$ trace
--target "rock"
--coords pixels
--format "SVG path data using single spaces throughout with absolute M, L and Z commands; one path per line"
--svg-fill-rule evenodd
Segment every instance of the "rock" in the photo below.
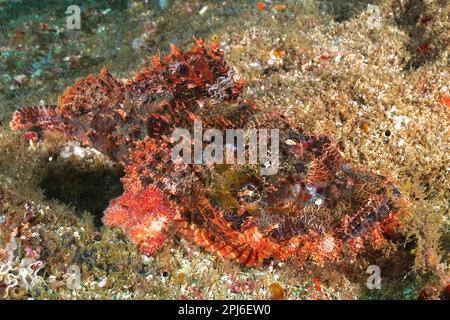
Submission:
M 142 38 L 136 38 L 134 39 L 133 40 L 131 46 L 133 50 L 138 51 L 142 49 L 145 45 L 145 40 Z
M 14 77 L 14 79 L 17 83 L 21 85 L 25 84 L 28 80 L 28 77 L 26 75 L 22 74 L 20 75 L 18 75 Z

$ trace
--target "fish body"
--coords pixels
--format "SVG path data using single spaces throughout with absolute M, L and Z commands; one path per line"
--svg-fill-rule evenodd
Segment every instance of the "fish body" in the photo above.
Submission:
M 161 248 L 169 235 L 176 233 L 221 256 L 235 260 L 247 266 L 260 265 L 269 259 L 310 258 L 320 263 L 327 259 L 337 259 L 343 247 L 379 235 L 399 210 L 400 195 L 397 188 L 387 178 L 357 168 L 342 156 L 337 143 L 325 136 L 310 136 L 280 113 L 260 110 L 253 102 L 238 98 L 244 83 L 235 79 L 233 69 L 227 65 L 219 47 L 196 40 L 193 49 L 183 54 L 173 45 L 170 54 L 163 58 L 154 57 L 152 66 L 145 67 L 129 80 L 117 80 L 104 68 L 98 76 L 90 75 L 67 88 L 59 98 L 56 106 L 23 108 L 16 112 L 11 123 L 12 129 L 57 131 L 98 150 L 124 166 L 125 174 L 123 178 L 124 194 L 111 201 L 104 214 L 103 222 L 108 226 L 122 228 L 129 238 L 146 254 L 152 254 Z M 223 131 L 227 129 L 276 129 L 279 133 L 279 171 L 272 175 L 261 175 L 262 163 L 231 164 L 179 163 L 172 161 L 172 152 L 175 143 L 170 135 L 178 128 L 192 129 L 200 121 L 204 129 L 213 128 Z M 248 145 L 244 150 L 247 159 L 250 152 Z M 209 145 L 203 140 L 202 150 Z

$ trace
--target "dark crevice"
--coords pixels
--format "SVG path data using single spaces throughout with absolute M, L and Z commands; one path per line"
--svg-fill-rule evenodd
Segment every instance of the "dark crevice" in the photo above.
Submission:
M 49 164 L 48 168 L 40 184 L 46 198 L 58 201 L 74 208 L 77 214 L 81 215 L 85 211 L 89 212 L 93 217 L 95 226 L 99 228 L 102 224 L 101 218 L 111 199 L 115 198 L 122 194 L 123 190 L 120 179 L 123 175 L 123 170 L 119 168 L 112 168 L 105 166 L 97 165 L 99 166 L 85 168 L 69 161 L 57 161 Z

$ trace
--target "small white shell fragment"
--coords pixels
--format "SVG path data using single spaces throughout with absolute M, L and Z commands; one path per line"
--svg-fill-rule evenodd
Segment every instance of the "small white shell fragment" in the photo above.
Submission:
M 208 6 L 206 5 L 202 7 L 202 8 L 199 12 L 200 15 L 204 15 L 208 9 Z
M 106 286 L 107 282 L 107 278 L 105 276 L 105 278 L 101 280 L 98 284 L 98 287 L 102 288 Z
M 288 145 L 295 145 L 298 144 L 294 141 L 290 139 L 288 139 L 284 142 Z

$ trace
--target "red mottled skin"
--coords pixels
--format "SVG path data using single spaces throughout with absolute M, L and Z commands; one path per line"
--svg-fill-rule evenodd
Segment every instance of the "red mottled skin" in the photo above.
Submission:
M 226 63 L 218 47 L 196 40 L 192 49 L 184 54 L 172 45 L 170 54 L 163 58 L 153 57 L 152 66 L 143 67 L 130 81 L 118 81 L 104 68 L 98 76 L 89 75 L 66 89 L 56 106 L 24 108 L 16 112 L 11 123 L 12 129 L 61 131 L 70 139 L 75 139 L 97 149 L 125 167 L 123 195 L 111 201 L 103 220 L 106 225 L 121 228 L 134 243 L 146 254 L 153 254 L 163 245 L 168 234 L 176 232 L 210 251 L 249 266 L 259 265 L 269 258 L 285 259 L 293 256 L 303 261 L 309 258 L 322 265 L 326 259 L 337 260 L 344 245 L 349 248 L 348 252 L 360 252 L 368 240 L 376 244 L 383 242 L 383 234 L 391 227 L 399 209 L 399 191 L 387 178 L 354 167 L 342 157 L 337 144 L 325 136 L 309 136 L 277 112 L 262 112 L 251 101 L 237 99 L 244 83 L 235 80 L 233 71 Z M 271 176 L 259 175 L 259 165 L 214 165 L 176 164 L 170 160 L 173 142 L 169 138 L 176 127 L 192 129 L 194 120 L 201 120 L 204 128 L 260 128 L 280 130 L 280 169 L 278 174 Z

